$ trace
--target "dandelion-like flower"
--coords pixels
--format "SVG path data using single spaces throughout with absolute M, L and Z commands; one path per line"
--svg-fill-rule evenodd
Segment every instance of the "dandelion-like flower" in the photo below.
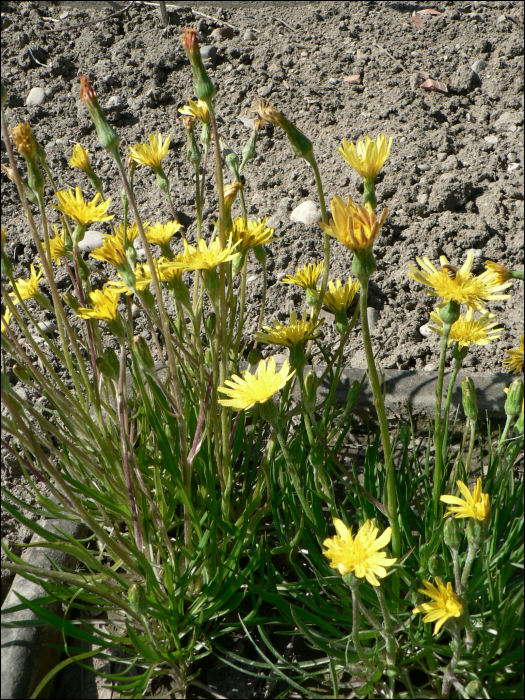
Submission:
M 388 157 L 391 149 L 392 137 L 387 140 L 386 136 L 382 135 L 378 136 L 377 141 L 372 140 L 367 134 L 364 142 L 358 140 L 355 145 L 343 138 L 342 146 L 337 149 L 345 161 L 358 172 L 359 175 L 365 180 L 374 180 Z
M 445 256 L 440 256 L 441 270 L 437 270 L 428 258 L 416 258 L 421 270 L 411 264 L 408 277 L 428 287 L 427 295 L 440 297 L 443 301 L 438 305 L 438 309 L 453 301 L 464 304 L 477 310 L 489 300 L 497 300 L 509 298 L 509 295 L 498 293 L 512 285 L 510 281 L 500 284 L 497 279 L 497 273 L 487 270 L 478 276 L 473 276 L 471 270 L 474 258 L 474 253 L 470 252 L 461 268 L 453 271 L 453 275 L 449 274 L 451 267 L 448 260 Z
M 343 575 L 353 572 L 357 578 L 366 578 L 369 583 L 374 586 L 379 586 L 380 582 L 377 577 L 382 578 L 387 576 L 386 567 L 391 566 L 398 560 L 394 558 L 388 558 L 386 552 L 379 551 L 391 541 L 392 530 L 389 526 L 378 538 L 378 528 L 374 526 L 371 520 L 367 520 L 353 538 L 351 530 L 340 519 L 334 518 L 333 522 L 337 532 L 336 537 L 324 539 L 323 546 L 328 548 L 322 553 L 331 560 L 330 567 L 336 569 Z
M 129 245 L 140 236 L 137 224 L 133 223 L 132 225 L 128 224 L 126 230 L 126 241 L 127 245 Z M 124 235 L 124 228 L 122 223 L 120 223 L 114 227 L 115 232 L 115 236 L 119 238 L 120 241 L 123 245 Z M 112 234 L 103 234 L 103 238 L 104 240 L 112 238 Z M 144 231 L 148 227 L 150 223 L 149 221 L 145 221 L 143 224 Z
M 520 347 L 510 349 L 505 351 L 509 357 L 505 358 L 502 364 L 514 373 L 522 372 L 524 361 L 524 336 L 522 333 L 520 336 Z
M 369 201 L 364 206 L 356 205 L 349 196 L 347 205 L 340 196 L 335 196 L 331 202 L 332 217 L 328 224 L 320 222 L 322 230 L 335 238 L 348 248 L 355 253 L 371 249 L 372 245 L 388 215 L 388 209 L 384 208 L 378 221 Z
M 56 225 L 54 225 L 55 235 L 54 237 L 49 239 L 50 250 L 52 258 L 57 265 L 60 265 L 62 257 L 71 258 L 71 253 L 66 244 L 65 231 L 63 230 L 60 236 Z
M 299 321 L 294 310 L 290 315 L 290 321 L 289 325 L 284 325 L 275 320 L 274 324 L 274 328 L 267 326 L 262 326 L 266 332 L 257 332 L 255 335 L 257 341 L 262 343 L 271 344 L 294 348 L 317 336 L 318 327 L 323 323 L 323 319 L 315 322 L 307 317 L 306 312 Z
M 170 241 L 173 236 L 182 226 L 180 223 L 174 221 L 170 221 L 165 224 L 158 222 L 146 229 L 145 232 L 146 237 L 149 243 L 156 244 L 161 246 L 169 244 Z
M 436 635 L 447 620 L 451 618 L 459 618 L 463 615 L 464 609 L 463 604 L 461 600 L 454 591 L 450 582 L 444 586 L 440 578 L 436 576 L 435 580 L 437 587 L 425 580 L 422 581 L 426 589 L 418 589 L 419 592 L 434 600 L 430 603 L 423 603 L 413 609 L 413 613 L 427 613 L 423 619 L 424 622 L 436 622 L 434 630 L 434 635 Z
M 184 253 L 178 262 L 174 261 L 173 265 L 186 270 L 197 270 L 214 271 L 217 265 L 231 260 L 237 255 L 237 251 L 230 244 L 222 250 L 219 239 L 215 239 L 208 247 L 205 241 L 201 238 L 198 242 L 197 248 L 189 244 L 184 239 Z
M 246 220 L 246 224 L 242 217 L 237 217 L 233 223 L 233 227 L 231 232 L 233 245 L 238 244 L 235 251 L 241 254 L 248 250 L 274 241 L 277 237 L 273 237 L 274 229 L 266 226 L 268 216 L 261 220 L 258 216 L 257 221 Z
M 86 319 L 96 319 L 112 323 L 118 320 L 119 317 L 117 308 L 118 302 L 118 295 L 106 287 L 102 290 L 97 290 L 90 292 L 89 296 L 92 303 L 92 308 L 87 308 L 81 307 L 76 311 L 78 317 Z
M 5 332 L 6 329 L 9 324 L 12 315 L 11 311 L 7 308 L 3 316 L 1 316 L 1 333 Z
M 458 480 L 456 483 L 464 499 L 455 496 L 447 495 L 442 495 L 439 499 L 443 502 L 450 505 L 446 513 L 446 516 L 452 515 L 456 518 L 472 518 L 481 522 L 488 522 L 491 514 L 490 498 L 489 494 L 482 492 L 482 481 L 479 477 L 471 494 L 468 488 L 462 481 Z
M 141 292 L 146 290 L 152 282 L 152 278 L 148 264 L 143 264 L 137 263 L 134 272 L 134 285 L 136 290 Z M 130 287 L 122 279 L 118 280 L 110 280 L 106 285 L 108 289 L 117 294 L 123 293 L 129 296 L 135 293 L 135 290 Z M 128 274 L 125 278 L 129 278 Z
M 159 132 L 156 142 L 154 134 L 149 134 L 149 145 L 145 144 L 138 144 L 134 147 L 130 147 L 130 154 L 134 161 L 139 164 L 143 164 L 148 166 L 155 170 L 161 167 L 162 160 L 168 153 L 171 136 L 169 134 L 163 143 L 161 134 Z
M 305 289 L 315 290 L 319 278 L 322 273 L 324 265 L 323 261 L 315 263 L 309 263 L 301 268 L 296 268 L 295 276 L 288 275 L 281 280 L 281 283 L 286 284 L 294 284 L 300 286 Z
M 70 190 L 62 190 L 57 192 L 57 197 L 59 201 L 59 205 L 51 204 L 54 208 L 62 212 L 80 224 L 85 226 L 91 223 L 99 221 L 108 221 L 112 219 L 114 215 L 106 215 L 112 199 L 108 198 L 100 204 L 98 204 L 101 196 L 98 192 L 90 202 L 84 202 L 84 197 L 79 187 L 75 187 L 75 194 Z
M 208 108 L 205 101 L 199 99 L 196 103 L 190 99 L 189 101 L 189 105 L 185 105 L 177 110 L 184 115 L 193 117 L 197 119 L 204 124 L 209 124 L 211 120 Z
M 457 341 L 459 350 L 465 347 L 469 347 L 471 343 L 482 346 L 487 344 L 491 341 L 499 338 L 503 332 L 503 328 L 495 328 L 499 322 L 491 322 L 495 315 L 487 312 L 482 313 L 478 319 L 473 319 L 473 309 L 469 306 L 465 316 L 460 316 L 458 320 L 452 324 L 449 337 L 448 344 L 451 345 Z M 430 329 L 442 336 L 443 334 L 443 322 L 438 312 L 433 311 L 430 315 L 431 319 L 437 326 L 429 326 Z
M 118 269 L 119 268 L 126 265 L 126 257 L 123 245 L 122 240 L 115 235 L 106 237 L 102 246 L 93 250 L 90 254 L 91 257 L 110 263 Z
M 354 281 L 350 275 L 347 282 L 343 287 L 341 280 L 337 279 L 336 283 L 329 281 L 327 290 L 323 298 L 323 304 L 335 315 L 345 313 L 352 303 L 359 288 L 360 284 L 358 280 Z
M 181 279 L 184 272 L 184 268 L 182 268 L 175 264 L 183 260 L 183 254 L 179 252 L 173 260 L 169 260 L 163 257 L 159 258 L 158 262 L 158 276 L 161 281 L 172 283 Z
M 30 276 L 28 280 L 26 280 L 19 278 L 15 284 L 17 290 L 22 300 L 26 300 L 35 297 L 39 292 L 39 283 L 44 273 L 42 269 L 37 273 L 32 263 L 30 266 Z M 19 300 L 14 291 L 9 293 L 9 295 L 15 304 L 19 304 Z
M 257 374 L 253 375 L 247 370 L 243 372 L 243 378 L 233 374 L 231 379 L 225 380 L 225 387 L 218 387 L 218 391 L 227 395 L 229 399 L 219 399 L 219 403 L 225 406 L 230 406 L 236 410 L 248 410 L 257 403 L 264 403 L 269 400 L 282 389 L 293 375 L 295 370 L 290 371 L 289 363 L 286 359 L 280 371 L 276 373 L 275 359 L 271 356 L 268 361 L 261 360 L 258 365 Z
M 498 284 L 502 284 L 512 278 L 510 271 L 504 266 L 498 263 L 488 260 L 487 260 L 485 264 L 485 268 L 490 272 L 495 273 L 497 276 L 496 280 Z
M 69 164 L 72 167 L 77 168 L 85 172 L 91 172 L 91 166 L 89 158 L 89 153 L 85 150 L 81 144 L 76 143 L 73 149 L 72 155 Z

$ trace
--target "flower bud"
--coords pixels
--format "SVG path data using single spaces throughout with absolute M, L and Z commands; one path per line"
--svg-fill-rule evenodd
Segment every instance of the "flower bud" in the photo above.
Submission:
M 134 355 L 139 365 L 144 372 L 148 373 L 154 370 L 154 361 L 145 339 L 140 336 L 133 336 L 133 349 Z
M 462 401 L 465 414 L 471 421 L 476 421 L 478 413 L 477 402 L 475 386 L 471 377 L 465 377 L 462 383 Z
M 182 41 L 183 47 L 190 61 L 193 75 L 194 87 L 196 97 L 206 102 L 209 108 L 216 91 L 204 67 L 201 56 L 197 39 L 197 30 L 190 28 L 185 28 L 182 32 Z
M 141 615 L 145 615 L 147 611 L 147 602 L 145 593 L 142 587 L 137 584 L 133 584 L 128 590 L 128 598 L 130 605 L 134 613 Z
M 455 518 L 450 517 L 446 519 L 444 527 L 444 538 L 445 542 L 449 548 L 455 550 L 459 550 L 461 542 L 462 536 L 462 529 Z
M 262 358 L 262 353 L 260 349 L 258 348 L 251 348 L 253 349 L 249 352 L 247 360 L 250 366 L 254 366 L 258 364 Z
M 290 142 L 293 151 L 296 156 L 304 158 L 309 162 L 313 159 L 313 146 L 310 140 L 293 124 L 286 119 L 283 114 L 277 111 L 267 102 L 263 98 L 256 104 L 256 110 L 263 121 L 279 126 L 285 131 Z
M 63 292 L 61 296 L 63 301 L 72 309 L 74 313 L 78 315 L 78 311 L 81 306 L 76 298 L 68 292 Z
M 479 546 L 483 538 L 485 527 L 484 529 L 484 524 L 475 518 L 469 518 L 466 530 L 466 534 L 469 546 Z
M 81 99 L 91 116 L 95 125 L 99 142 L 102 147 L 109 152 L 112 157 L 116 160 L 120 160 L 120 155 L 118 149 L 120 138 L 114 129 L 110 126 L 105 117 L 99 104 L 96 91 L 92 88 L 88 76 L 80 74 L 79 75 L 81 85 L 80 94 Z
M 183 118 L 183 123 L 186 130 L 187 140 L 187 160 L 193 165 L 194 169 L 197 169 L 201 160 L 201 154 L 195 138 L 194 129 L 196 121 L 194 117 L 188 116 Z
M 260 246 L 256 246 L 253 250 L 255 257 L 261 264 L 264 267 L 266 263 L 267 255 L 264 245 L 258 245 Z
M 214 307 L 218 307 L 219 303 L 219 298 L 220 284 L 219 277 L 218 273 L 214 270 L 202 270 L 202 274 L 205 288 L 207 292 L 211 302 Z
M 242 159 L 240 167 L 240 171 L 241 173 L 247 162 L 255 157 L 255 149 L 259 131 L 263 123 L 261 119 L 255 119 L 253 129 L 249 138 L 242 151 Z
M 12 367 L 12 371 L 19 381 L 26 383 L 30 382 L 31 376 L 27 369 L 24 365 L 14 364 Z
M 523 436 L 524 432 L 524 413 L 523 409 L 522 409 L 520 414 L 514 425 L 514 434 L 519 437 L 519 436 Z
M 210 339 L 212 339 L 215 337 L 216 329 L 217 318 L 215 313 L 211 312 L 206 318 L 205 325 L 207 334 Z
M 117 354 L 113 348 L 106 348 L 104 352 L 104 358 L 111 368 L 112 375 L 115 380 L 118 379 L 119 374 L 120 370 L 120 363 Z
M 460 314 L 460 304 L 455 300 L 451 300 L 444 306 L 439 309 L 439 315 L 444 325 L 448 325 L 452 326 L 459 318 Z
M 434 577 L 436 576 L 443 577 L 445 573 L 445 567 L 442 555 L 434 554 L 429 557 L 428 564 L 429 573 Z
M 508 416 L 518 416 L 522 410 L 522 406 L 524 394 L 524 384 L 522 379 L 516 379 L 511 384 L 508 390 L 507 398 L 505 404 L 505 411 Z
M 466 687 L 465 691 L 468 696 L 472 698 L 478 698 L 483 697 L 483 685 L 480 680 L 476 679 L 469 682 Z
M 459 349 L 459 343 L 455 342 L 452 349 L 452 355 L 454 359 L 458 361 L 462 361 L 467 355 L 470 347 L 466 345 L 462 347 L 464 348 Z
M 227 145 L 222 136 L 221 135 L 219 139 L 220 143 L 224 162 L 228 168 L 232 173 L 238 182 L 240 180 L 239 163 L 239 159 L 236 153 Z
M 304 377 L 304 381 L 305 395 L 303 396 L 303 400 L 308 410 L 314 410 L 317 400 L 317 377 L 314 371 L 311 368 Z
M 346 310 L 335 314 L 335 320 L 334 324 L 337 331 L 340 335 L 344 334 L 348 327 L 348 319 L 347 315 Z

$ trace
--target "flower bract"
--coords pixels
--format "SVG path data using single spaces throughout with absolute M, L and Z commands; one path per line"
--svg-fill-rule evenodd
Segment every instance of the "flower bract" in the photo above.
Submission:
M 328 224 L 320 222 L 322 230 L 335 238 L 352 251 L 357 252 L 370 249 L 382 226 L 388 214 L 388 210 L 384 208 L 378 221 L 369 201 L 364 206 L 356 205 L 349 196 L 346 205 L 342 198 L 336 195 L 331 202 L 332 217 Z
M 471 494 L 468 488 L 462 481 L 458 480 L 456 483 L 464 499 L 455 496 L 447 495 L 441 495 L 440 500 L 450 506 L 446 513 L 447 516 L 452 515 L 456 518 L 472 518 L 481 522 L 488 522 L 491 513 L 490 498 L 489 494 L 482 492 L 482 481 L 479 477 Z
M 92 308 L 88 308 L 80 307 L 77 312 L 78 316 L 85 319 L 96 319 L 114 323 L 118 318 L 118 312 L 117 308 L 118 302 L 118 295 L 106 287 L 102 290 L 96 290 L 89 293 L 92 304 Z
M 428 258 L 416 258 L 421 270 L 411 264 L 408 277 L 428 287 L 427 295 L 440 297 L 443 301 L 437 306 L 440 308 L 453 300 L 478 310 L 488 300 L 497 300 L 509 298 L 510 296 L 498 293 L 511 286 L 512 282 L 500 284 L 497 279 L 497 274 L 488 270 L 477 276 L 472 275 L 471 270 L 474 258 L 473 252 L 469 252 L 464 263 L 452 276 L 449 274 L 450 266 L 448 259 L 444 256 L 440 256 L 441 270 L 437 270 Z
M 257 332 L 255 335 L 257 341 L 260 342 L 293 348 L 317 336 L 317 330 L 323 322 L 323 318 L 319 321 L 315 322 L 307 318 L 306 313 L 303 316 L 301 320 L 298 320 L 295 311 L 291 311 L 289 325 L 284 325 L 275 320 L 274 324 L 274 328 L 267 326 L 262 326 L 266 332 Z
M 101 196 L 98 192 L 90 202 L 84 202 L 83 195 L 79 187 L 75 187 L 75 194 L 70 190 L 62 190 L 57 192 L 56 195 L 59 201 L 59 205 L 51 204 L 54 208 L 62 212 L 82 225 L 86 225 L 98 221 L 108 221 L 112 219 L 114 215 L 106 215 L 112 199 L 108 198 L 100 204 L 98 203 Z
M 30 275 L 29 279 L 25 280 L 23 278 L 19 278 L 16 283 L 16 288 L 22 300 L 26 300 L 33 297 L 38 294 L 39 288 L 39 283 L 44 273 L 42 269 L 37 273 L 32 263 L 30 266 Z M 19 304 L 19 300 L 14 292 L 10 292 L 9 296 L 11 297 L 15 304 Z
M 323 544 L 327 549 L 322 553 L 331 560 L 330 567 L 336 569 L 343 575 L 353 572 L 357 578 L 366 578 L 368 582 L 374 586 L 379 586 L 380 582 L 377 577 L 382 578 L 388 575 L 385 567 L 391 566 L 398 560 L 394 558 L 388 558 L 386 552 L 378 551 L 390 543 L 392 530 L 389 526 L 378 538 L 378 528 L 374 526 L 371 520 L 367 520 L 353 538 L 351 531 L 341 520 L 334 518 L 333 522 L 337 532 L 336 536 L 324 540 Z
M 508 357 L 503 360 L 503 365 L 514 373 L 518 373 L 523 369 L 524 359 L 524 336 L 525 335 L 521 334 L 520 339 L 520 347 L 506 350 Z
M 161 134 L 159 133 L 156 141 L 154 134 L 149 134 L 149 145 L 145 144 L 138 144 L 134 147 L 130 147 L 130 154 L 134 161 L 148 166 L 155 170 L 161 167 L 162 160 L 168 153 L 171 136 L 169 134 L 163 143 Z
M 479 318 L 473 319 L 473 309 L 469 306 L 465 316 L 461 316 L 451 327 L 448 343 L 450 345 L 457 341 L 459 350 L 466 346 L 469 347 L 471 343 L 482 346 L 500 337 L 503 332 L 502 328 L 495 328 L 499 322 L 492 322 L 496 315 L 486 312 L 481 314 Z M 443 332 L 443 322 L 438 313 L 434 311 L 430 315 L 431 319 L 437 326 L 429 326 L 431 330 L 442 336 Z
M 497 281 L 500 285 L 512 278 L 512 276 L 509 271 L 506 267 L 498 263 L 488 260 L 487 260 L 485 264 L 485 268 L 490 272 L 496 273 L 497 277 Z
M 225 406 L 230 406 L 236 410 L 249 409 L 257 403 L 264 403 L 282 389 L 293 375 L 295 370 L 290 371 L 289 363 L 286 359 L 280 371 L 276 373 L 275 359 L 271 356 L 268 361 L 261 360 L 258 365 L 257 374 L 252 374 L 247 370 L 243 372 L 243 378 L 233 374 L 231 379 L 225 380 L 225 387 L 218 387 L 218 391 L 227 395 L 229 399 L 219 399 L 219 403 Z
M 319 278 L 322 273 L 324 265 L 323 261 L 315 263 L 309 263 L 301 268 L 297 268 L 294 276 L 288 275 L 281 280 L 281 283 L 286 284 L 295 284 L 305 289 L 315 290 Z
M 355 145 L 343 138 L 342 146 L 337 149 L 345 161 L 355 169 L 364 180 L 374 180 L 388 157 L 390 153 L 392 138 L 388 139 L 383 135 L 379 135 L 376 142 L 367 135 L 364 142 L 358 140 Z
M 413 613 L 427 613 L 423 619 L 424 622 L 436 622 L 434 630 L 434 635 L 436 635 L 447 620 L 451 618 L 457 618 L 461 617 L 464 611 L 463 603 L 454 591 L 450 582 L 444 586 L 440 578 L 436 576 L 435 581 L 437 587 L 425 580 L 422 581 L 426 589 L 418 589 L 419 592 L 432 599 L 432 603 L 423 603 L 413 609 Z

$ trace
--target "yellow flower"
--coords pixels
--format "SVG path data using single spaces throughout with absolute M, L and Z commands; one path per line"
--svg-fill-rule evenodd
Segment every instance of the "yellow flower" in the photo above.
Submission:
M 376 142 L 367 135 L 364 143 L 357 140 L 356 145 L 343 139 L 342 146 L 337 149 L 345 161 L 358 172 L 359 175 L 365 180 L 374 180 L 385 162 L 389 155 L 392 141 L 392 136 L 389 140 L 383 135 L 379 135 Z
M 444 495 L 440 497 L 441 501 L 452 506 L 446 511 L 446 516 L 452 515 L 456 518 L 465 518 L 469 517 L 482 522 L 488 522 L 491 514 L 490 498 L 488 494 L 482 492 L 482 479 L 478 478 L 472 494 L 466 485 L 461 481 L 456 482 L 464 500 L 456 496 Z
M 155 170 L 161 167 L 162 160 L 168 153 L 171 136 L 169 134 L 163 144 L 160 132 L 157 136 L 158 144 L 153 133 L 149 135 L 149 139 L 150 145 L 144 144 L 138 144 L 134 147 L 130 147 L 130 154 L 134 161 L 148 166 Z
M 122 242 L 116 235 L 106 237 L 101 247 L 94 249 L 94 251 L 89 255 L 95 259 L 102 260 L 109 263 L 118 268 L 126 264 L 126 256 Z
M 503 360 L 503 365 L 505 366 L 514 373 L 518 373 L 523 369 L 524 359 L 524 336 L 522 333 L 520 336 L 520 347 L 510 349 L 505 352 L 510 356 Z
M 89 157 L 89 153 L 85 150 L 81 144 L 76 143 L 73 149 L 72 155 L 69 164 L 72 167 L 80 169 L 86 172 L 91 171 L 91 167 Z
M 378 221 L 369 201 L 363 206 L 355 204 L 349 196 L 347 205 L 340 196 L 335 196 L 331 202 L 332 217 L 328 225 L 320 221 L 321 227 L 325 233 L 332 235 L 353 252 L 357 252 L 369 249 L 377 236 L 388 214 L 388 209 L 384 208 Z
M 209 124 L 211 120 L 209 112 L 205 101 L 199 99 L 196 103 L 190 99 L 189 101 L 189 105 L 185 105 L 181 108 L 177 109 L 181 114 L 194 117 L 200 120 L 204 124 Z
M 56 224 L 54 224 L 55 236 L 49 239 L 50 249 L 52 258 L 57 265 L 61 265 L 61 257 L 71 258 L 71 251 L 66 247 L 65 231 L 62 229 L 62 235 L 59 235 Z
M 497 276 L 497 280 L 498 284 L 502 284 L 512 278 L 512 277 L 508 269 L 504 266 L 495 262 L 487 260 L 485 264 L 485 268 L 489 271 L 495 273 Z
M 413 613 L 427 613 L 423 619 L 424 622 L 436 622 L 434 630 L 434 635 L 436 635 L 446 621 L 450 618 L 458 618 L 462 616 L 464 611 L 463 603 L 454 591 L 449 581 L 445 587 L 439 577 L 435 577 L 437 588 L 429 582 L 423 579 L 424 589 L 418 589 L 419 592 L 431 598 L 434 602 L 430 603 L 423 603 L 413 609 Z
M 139 231 L 136 223 L 128 224 L 126 230 L 126 239 L 127 245 L 130 245 L 135 239 L 139 237 Z M 120 223 L 114 227 L 115 232 L 115 236 L 119 238 L 120 241 L 123 245 L 124 235 L 124 228 L 122 223 Z M 103 234 L 103 239 L 112 239 L 112 234 Z M 149 225 L 150 221 L 144 221 L 143 224 L 144 231 Z
M 270 357 L 267 363 L 263 359 L 259 362 L 257 374 L 253 375 L 247 370 L 243 372 L 243 379 L 234 374 L 230 380 L 225 380 L 225 387 L 218 387 L 218 391 L 231 397 L 227 399 L 219 399 L 219 403 L 225 406 L 230 406 L 236 410 L 249 409 L 257 403 L 264 403 L 283 388 L 296 371 L 290 371 L 287 359 L 277 374 L 274 357 Z
M 172 282 L 175 280 L 180 280 L 184 272 L 184 268 L 182 268 L 175 264 L 183 260 L 183 253 L 178 253 L 174 260 L 169 260 L 163 257 L 159 258 L 158 263 L 158 275 L 161 280 L 165 282 Z
M 43 270 L 39 270 L 38 274 L 36 273 L 33 263 L 30 266 L 31 273 L 29 279 L 26 280 L 19 278 L 16 283 L 16 288 L 22 300 L 26 300 L 35 297 L 39 291 L 39 282 L 43 275 Z M 9 295 L 16 305 L 20 302 L 14 292 L 10 292 Z
M 473 318 L 473 309 L 469 306 L 465 316 L 462 316 L 452 325 L 448 342 L 449 345 L 457 342 L 460 351 L 464 346 L 468 347 L 473 343 L 481 346 L 486 345 L 491 341 L 500 337 L 503 331 L 502 328 L 494 328 L 499 322 L 491 322 L 495 315 L 487 312 L 481 312 L 481 316 L 475 320 Z M 431 319 L 438 327 L 429 326 L 431 330 L 443 336 L 443 322 L 438 313 L 434 311 L 430 315 Z
M 335 285 L 332 281 L 329 281 L 327 290 L 323 298 L 323 304 L 327 307 L 329 311 L 336 315 L 347 311 L 351 304 L 359 288 L 360 284 L 357 279 L 354 283 L 350 275 L 347 283 L 343 286 L 338 278 Z
M 324 320 L 322 319 L 316 322 L 308 319 L 306 313 L 304 313 L 302 319 L 298 321 L 295 311 L 292 311 L 290 315 L 290 321 L 289 325 L 283 325 L 277 321 L 274 322 L 275 329 L 269 326 L 263 326 L 264 330 L 268 333 L 260 332 L 255 333 L 256 341 L 264 343 L 278 345 L 294 348 L 304 342 L 317 336 L 317 330 Z
M 247 220 L 245 225 L 243 217 L 237 217 L 234 222 L 232 232 L 232 244 L 239 244 L 235 250 L 241 254 L 260 245 L 267 244 L 277 239 L 273 237 L 274 229 L 266 227 L 267 217 L 263 219 L 258 218 L 257 222 L 253 221 Z
M 217 265 L 231 260 L 237 255 L 237 251 L 231 246 L 231 238 L 228 246 L 222 250 L 219 239 L 217 238 L 208 247 L 203 238 L 198 241 L 198 249 L 184 241 L 184 253 L 178 262 L 173 262 L 173 265 L 186 270 L 204 270 L 211 271 L 216 269 Z
M 29 123 L 25 122 L 17 125 L 11 129 L 11 135 L 19 153 L 24 157 L 35 158 L 37 148 L 36 141 Z
M 323 546 L 327 548 L 322 554 L 331 560 L 330 567 L 336 569 L 343 575 L 353 572 L 357 578 L 365 577 L 372 586 L 380 586 L 377 577 L 383 578 L 388 575 L 385 567 L 393 565 L 397 560 L 396 558 L 387 558 L 386 552 L 377 551 L 389 544 L 391 538 L 392 530 L 389 526 L 378 538 L 378 528 L 374 526 L 371 520 L 367 520 L 353 538 L 351 531 L 341 520 L 334 518 L 333 522 L 338 534 L 332 538 L 324 539 Z
M 466 305 L 475 309 L 485 306 L 485 300 L 496 300 L 509 298 L 509 295 L 497 294 L 512 285 L 511 281 L 500 285 L 497 279 L 497 274 L 488 270 L 477 276 L 471 275 L 471 269 L 474 258 L 474 253 L 470 252 L 461 268 L 457 269 L 451 266 L 445 256 L 440 256 L 441 271 L 437 270 L 428 258 L 416 259 L 422 271 L 411 264 L 408 277 L 430 288 L 426 295 L 440 297 L 443 301 L 437 306 L 440 308 L 453 300 Z
M 137 263 L 134 271 L 135 277 L 135 288 L 139 291 L 143 291 L 147 289 L 152 280 L 149 267 L 147 264 L 143 264 Z M 133 289 L 126 284 L 122 279 L 120 280 L 110 280 L 106 286 L 113 292 L 117 294 L 123 293 L 129 296 L 135 293 Z
M 157 223 L 145 230 L 145 234 L 148 241 L 153 244 L 162 245 L 168 244 L 173 236 L 182 226 L 179 222 L 171 221 L 165 224 Z
M 77 316 L 86 319 L 97 319 L 109 322 L 115 322 L 119 317 L 117 308 L 118 302 L 118 295 L 106 287 L 102 290 L 96 290 L 89 293 L 92 304 L 92 308 L 86 308 L 80 307 L 77 312 Z
M 317 282 L 323 270 L 324 265 L 323 261 L 314 264 L 310 263 L 301 268 L 296 269 L 295 277 L 289 275 L 282 279 L 280 283 L 293 284 L 298 285 L 305 289 L 315 290 Z
M 79 187 L 75 187 L 75 194 L 70 190 L 62 190 L 57 192 L 57 197 L 59 201 L 59 205 L 51 204 L 54 208 L 62 212 L 82 225 L 87 225 L 93 222 L 100 221 L 108 221 L 112 219 L 114 215 L 106 215 L 111 202 L 109 197 L 99 205 L 97 204 L 101 196 L 98 192 L 91 202 L 84 202 L 83 195 Z
M 9 324 L 12 315 L 11 311 L 7 308 L 4 315 L 2 316 L 1 317 L 1 333 L 5 332 L 6 329 Z

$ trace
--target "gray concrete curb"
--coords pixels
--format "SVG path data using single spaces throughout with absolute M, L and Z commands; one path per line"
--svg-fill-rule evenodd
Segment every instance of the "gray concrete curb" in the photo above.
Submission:
M 2 667 L 1 698 L 7 700 L 24 700 L 29 698 L 43 678 L 60 661 L 60 652 L 46 645 L 51 643 L 60 644 L 62 637 L 60 633 L 46 626 L 7 629 L 2 627 L 1 636 L 1 663 Z M 75 558 L 68 554 L 43 547 L 26 549 L 22 557 L 27 563 L 51 570 L 55 566 L 68 569 L 75 568 Z M 21 604 L 16 592 L 30 600 L 34 600 L 47 594 L 43 587 L 17 574 L 2 607 L 2 610 Z M 90 533 L 84 524 L 61 519 L 45 519 L 38 521 L 39 525 L 50 531 L 62 530 L 75 539 L 83 539 Z M 39 619 L 29 609 L 2 615 L 2 623 Z M 60 615 L 59 603 L 53 603 L 47 607 L 52 611 Z M 45 541 L 34 533 L 31 542 Z M 38 697 L 49 697 L 50 687 Z

